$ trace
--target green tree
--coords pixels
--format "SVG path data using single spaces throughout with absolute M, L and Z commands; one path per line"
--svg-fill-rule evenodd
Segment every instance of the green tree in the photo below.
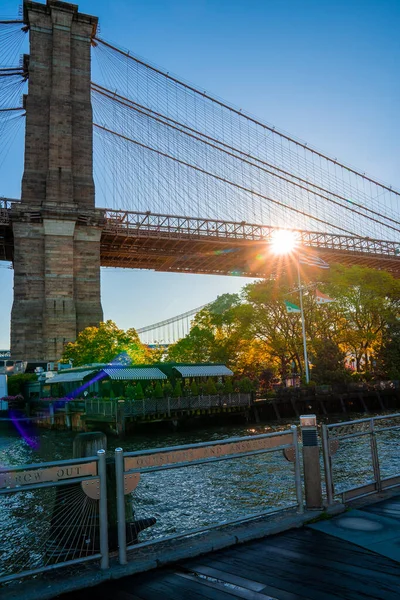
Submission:
M 155 398 L 159 399 L 163 398 L 163 389 L 161 384 L 160 381 L 157 381 L 157 382 L 154 389 L 154 394 Z
M 214 380 L 210 377 L 207 379 L 205 391 L 207 395 L 216 395 L 217 393 L 216 385 Z
M 400 321 L 396 320 L 393 320 L 388 323 L 383 332 L 382 344 L 377 356 L 376 366 L 378 371 L 383 377 L 396 380 L 400 379 Z
M 135 387 L 130 383 L 126 386 L 125 390 L 125 394 L 128 399 L 133 399 L 135 396 Z
M 139 381 L 135 387 L 135 399 L 138 400 L 143 400 L 144 398 L 144 394 L 142 386 L 140 382 Z
M 173 394 L 173 388 L 172 384 L 168 381 L 164 384 L 163 389 L 163 391 L 164 397 L 171 397 Z
M 247 377 L 244 378 L 240 380 L 239 379 L 238 385 L 239 391 L 242 393 L 250 393 L 252 392 L 254 387 L 252 381 Z
M 344 364 L 345 353 L 341 351 L 335 342 L 329 339 L 314 341 L 314 349 L 315 354 L 313 358 L 313 365 L 311 373 L 312 380 L 319 384 L 329 384 L 344 381 L 348 378 L 348 374 L 345 369 Z
M 231 378 L 226 378 L 224 384 L 224 393 L 228 394 L 233 393 L 233 387 Z
M 195 326 L 191 330 L 187 336 L 169 347 L 168 352 L 168 362 L 209 362 L 211 359 L 214 341 L 214 337 L 211 331 Z
M 382 336 L 388 322 L 399 317 L 400 305 L 400 281 L 396 279 L 389 273 L 372 269 L 355 266 L 350 268 L 333 264 L 325 277 L 324 290 L 336 301 L 330 305 L 329 318 L 330 325 L 324 330 L 335 334 L 324 337 L 330 337 L 338 344 L 341 349 L 355 358 L 357 372 L 371 370 L 373 361 L 382 343 Z
M 27 383 L 32 381 L 37 381 L 37 376 L 34 374 L 16 374 L 9 376 L 7 382 L 8 386 L 8 396 L 14 396 L 21 395 L 25 396 L 25 387 Z
M 193 380 L 191 384 L 191 395 L 194 396 L 198 396 L 199 394 L 199 389 L 197 384 L 195 380 Z
M 173 397 L 177 398 L 182 396 L 182 389 L 180 380 L 177 380 L 173 392 Z
M 67 344 L 63 356 L 63 360 L 72 360 L 74 367 L 94 363 L 106 363 L 115 362 L 119 364 L 126 364 L 127 359 L 136 364 L 153 362 L 154 355 L 150 349 L 142 344 L 136 331 L 132 328 L 126 331 L 119 329 L 113 321 L 109 320 L 96 327 L 88 327 L 80 332 L 75 342 Z

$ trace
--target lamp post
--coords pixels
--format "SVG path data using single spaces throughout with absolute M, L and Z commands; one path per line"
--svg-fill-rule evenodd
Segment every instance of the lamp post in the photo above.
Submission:
M 305 324 L 303 305 L 303 290 L 301 281 L 300 268 L 299 255 L 296 256 L 297 262 L 297 267 L 298 279 L 300 302 L 301 316 L 302 330 L 303 344 L 303 348 L 305 367 L 305 371 L 306 383 L 308 384 L 310 379 L 309 376 L 309 369 L 308 358 L 306 337 Z

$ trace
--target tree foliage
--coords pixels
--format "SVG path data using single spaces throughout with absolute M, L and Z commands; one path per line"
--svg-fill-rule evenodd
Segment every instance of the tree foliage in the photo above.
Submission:
M 158 359 L 154 352 L 143 344 L 141 342 L 135 329 L 131 328 L 126 331 L 119 329 L 113 321 L 109 320 L 102 323 L 97 327 L 87 327 L 79 334 L 75 342 L 67 344 L 63 356 L 63 360 L 72 360 L 75 367 L 87 364 L 97 363 L 133 364 L 151 363 Z
M 394 377 L 398 371 L 398 338 L 395 325 L 400 317 L 400 281 L 385 272 L 356 266 L 350 267 L 331 265 L 329 270 L 310 269 L 301 274 L 304 288 L 303 298 L 307 344 L 313 366 L 312 379 L 324 384 L 346 378 L 345 364 L 353 360 L 356 371 L 360 373 L 371 372 L 378 360 L 381 372 Z M 190 333 L 186 337 L 169 348 L 168 360 L 183 362 L 224 362 L 237 374 L 254 380 L 260 379 L 263 372 L 270 371 L 270 382 L 277 375 L 282 379 L 295 371 L 304 377 L 304 363 L 301 321 L 299 313 L 287 313 L 284 300 L 299 304 L 298 279 L 288 274 L 244 286 L 241 295 L 225 294 L 196 314 Z M 336 301 L 321 305 L 316 304 L 315 287 Z M 270 387 L 271 383 L 264 382 L 264 387 Z

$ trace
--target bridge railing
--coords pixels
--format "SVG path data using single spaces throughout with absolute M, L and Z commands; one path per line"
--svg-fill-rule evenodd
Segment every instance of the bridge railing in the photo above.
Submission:
M 125 498 L 130 494 L 136 522 L 146 522 L 153 519 L 153 525 L 142 532 L 140 541 L 130 546 L 126 544 L 126 527 L 119 527 L 119 558 L 123 565 L 127 560 L 127 551 L 180 538 L 204 534 L 216 528 L 239 524 L 290 508 L 303 512 L 303 505 L 297 428 L 293 426 L 287 430 L 273 433 L 241 438 L 232 438 L 204 443 L 143 451 L 124 453 L 120 447 L 115 451 L 117 486 L 118 523 L 124 524 L 127 519 Z
M 400 457 L 398 451 L 400 440 L 400 413 L 361 419 L 322 426 L 322 443 L 325 473 L 327 501 L 330 506 L 337 495 L 344 503 L 352 499 L 375 493 L 393 487 L 400 485 Z
M 250 406 L 251 402 L 251 395 L 244 393 L 233 393 L 221 395 L 209 395 L 195 396 L 172 398 L 172 397 L 156 399 L 157 398 L 148 398 L 141 400 L 135 400 L 125 399 L 123 402 L 123 413 L 125 417 L 151 416 L 157 414 L 165 414 L 169 416 L 177 411 L 208 410 L 215 408 L 224 409 L 235 407 L 243 407 Z M 116 418 L 118 410 L 121 410 L 121 406 L 117 407 L 117 402 L 115 399 L 91 398 L 85 400 L 85 412 L 87 416 L 92 417 Z
M 102 569 L 108 568 L 108 541 L 105 452 L 101 449 L 95 457 L 25 465 L 0 469 L 0 523 L 2 551 L 0 565 L 0 584 L 60 568 L 98 560 Z

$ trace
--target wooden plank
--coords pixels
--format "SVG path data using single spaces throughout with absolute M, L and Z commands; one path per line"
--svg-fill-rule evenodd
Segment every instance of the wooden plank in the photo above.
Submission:
M 278 600 L 278 599 L 252 590 L 237 586 L 233 587 L 227 587 L 227 591 L 232 594 L 235 598 L 239 598 L 243 600 Z M 205 579 L 199 579 L 195 574 L 181 573 L 179 576 L 192 581 L 196 581 L 199 583 L 201 580 L 201 585 L 206 586 L 219 591 L 226 589 L 223 582 L 218 581 L 218 582 Z
M 232 570 L 236 573 L 235 569 L 229 566 L 229 564 L 218 564 L 218 569 L 197 564 L 193 568 L 200 572 L 208 569 L 211 572 L 218 573 L 219 577 L 222 579 L 226 578 L 227 581 L 232 581 L 233 584 L 235 581 L 248 582 L 250 580 L 240 576 L 231 573 Z M 262 586 L 262 593 L 267 594 L 273 597 L 275 596 L 281 600 L 309 600 L 304 596 L 286 591 L 270 585 L 265 585 L 265 583 L 259 583 L 252 579 L 251 583 Z
M 260 555 L 269 562 L 277 561 L 277 556 L 287 562 L 297 570 L 310 570 L 310 566 L 318 579 L 318 583 L 324 581 L 329 585 L 337 585 L 338 577 L 340 581 L 344 581 L 347 589 L 364 594 L 368 595 L 372 584 L 376 584 L 383 590 L 387 590 L 388 596 L 391 592 L 396 593 L 400 588 L 400 577 L 393 576 L 383 573 L 372 576 L 368 569 L 337 563 L 333 558 L 323 559 L 319 557 L 317 562 L 314 556 L 310 556 L 305 553 L 296 552 L 283 548 L 269 546 L 267 553 L 264 548 Z
M 389 559 L 381 555 L 376 554 L 371 550 L 362 548 L 340 539 L 332 537 L 323 543 L 318 543 L 318 537 L 322 540 L 326 538 L 326 534 L 310 529 L 301 529 L 303 530 L 285 532 L 284 536 L 276 536 L 270 539 L 274 539 L 274 544 L 281 544 L 298 548 L 307 547 L 307 551 L 315 554 L 316 559 L 320 556 L 331 556 L 334 552 L 336 561 L 356 564 L 360 566 L 367 565 L 367 569 L 378 570 L 384 570 L 389 573 L 398 574 L 399 570 L 398 565 Z
M 392 577 L 399 578 L 399 568 L 391 561 L 382 556 L 373 553 L 369 554 L 360 552 L 356 553 L 352 551 L 352 544 L 350 548 L 344 544 L 336 546 L 327 546 L 324 548 L 312 546 L 311 544 L 303 545 L 289 543 L 284 545 L 274 543 L 271 547 L 276 549 L 281 548 L 297 553 L 307 553 L 307 556 L 313 561 L 321 559 L 321 565 L 326 561 L 337 563 L 339 569 L 343 567 L 350 568 L 359 569 L 360 573 L 366 571 L 371 577 L 371 572 L 378 577 L 382 575 L 383 570 L 387 571 L 387 576 Z M 380 557 L 384 560 L 375 560 Z
M 269 539 L 269 547 L 285 548 L 303 554 L 307 553 L 311 557 L 313 561 L 319 561 L 319 559 L 333 560 L 339 564 L 351 564 L 369 571 L 384 571 L 398 578 L 399 574 L 399 570 L 395 563 L 385 557 L 374 554 L 374 553 L 344 541 L 340 540 L 336 544 L 336 539 L 326 535 L 319 532 L 320 536 L 312 536 L 312 540 L 306 544 L 302 541 L 295 540 L 295 543 L 287 543 L 286 539 L 282 540 L 280 535 Z M 253 547 L 258 554 L 264 551 L 258 546 Z
M 200 573 L 200 574 L 222 580 L 231 584 L 243 587 L 256 592 L 260 592 L 263 588 L 263 584 L 241 577 L 231 574 L 228 577 L 228 574 L 211 567 L 207 567 L 200 565 L 196 565 L 195 569 L 190 569 L 189 573 L 190 572 Z
M 303 574 L 298 573 L 296 577 L 292 570 L 279 567 L 274 563 L 270 565 L 270 571 L 265 571 L 267 565 L 256 565 L 250 562 L 241 561 L 237 559 L 232 560 L 230 557 L 222 557 L 214 564 L 215 568 L 223 570 L 225 564 L 225 570 L 232 571 L 240 576 L 246 577 L 250 577 L 256 581 L 265 583 L 266 586 L 272 586 L 279 589 L 303 596 L 309 600 L 336 600 L 339 598 L 343 600 L 343 593 L 334 594 L 331 587 L 323 586 L 316 589 L 311 585 L 309 578 L 305 579 Z
M 149 573 L 147 579 L 138 584 L 134 581 L 131 590 L 145 600 L 176 600 L 211 600 L 237 600 L 237 596 L 222 590 L 216 590 L 202 584 L 200 579 L 198 582 L 187 580 L 173 573 L 167 572 L 152 573 L 152 577 Z M 133 577 L 116 582 L 119 589 L 127 590 L 126 585 L 127 581 L 136 579 Z

